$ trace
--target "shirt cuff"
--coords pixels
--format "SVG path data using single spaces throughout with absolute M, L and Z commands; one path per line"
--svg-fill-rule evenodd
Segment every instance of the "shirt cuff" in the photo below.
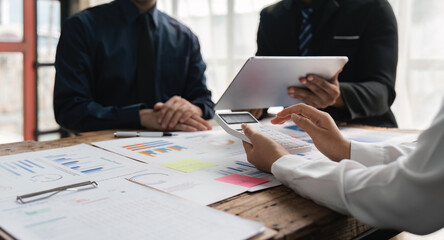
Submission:
M 379 144 L 363 143 L 358 142 L 354 141 L 351 141 L 351 146 L 350 159 L 360 163 L 367 167 L 384 164 L 384 149 Z
M 271 172 L 279 181 L 288 186 L 289 183 L 286 178 L 288 178 L 294 175 L 294 173 L 295 173 L 293 169 L 295 169 L 308 163 L 310 163 L 310 161 L 303 158 L 299 156 L 295 155 L 288 154 L 283 156 L 273 163 L 271 167 Z
M 140 110 L 145 108 L 147 107 L 143 104 L 136 104 L 128 106 L 122 108 L 118 111 L 117 120 L 121 128 L 134 128 L 141 129 L 142 127 L 140 123 Z
M 202 110 L 202 118 L 208 120 L 208 119 L 212 119 L 214 115 L 214 111 L 212 107 L 209 106 L 204 103 L 200 102 L 192 102 L 192 104 L 196 105 L 198 107 Z
M 345 108 L 340 110 L 347 113 L 347 118 L 349 119 L 344 119 L 347 121 L 352 120 L 358 117 L 354 112 L 350 103 L 356 102 L 358 100 L 354 99 L 354 95 L 353 83 L 345 82 L 341 82 L 340 85 L 340 89 L 341 95 L 343 99 L 344 105 L 345 103 Z

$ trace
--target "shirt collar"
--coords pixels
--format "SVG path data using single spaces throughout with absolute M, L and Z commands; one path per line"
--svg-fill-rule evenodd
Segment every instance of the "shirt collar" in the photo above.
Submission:
M 116 1 L 119 5 L 128 23 L 132 23 L 133 22 L 137 19 L 140 14 L 144 14 L 137 8 L 137 6 L 133 4 L 130 0 L 116 0 Z M 149 16 L 152 18 L 154 25 L 155 28 L 157 28 L 159 20 L 159 12 L 157 8 L 157 2 L 148 12 Z
M 149 15 L 151 15 L 154 25 L 155 28 L 157 28 L 159 20 L 159 12 L 157 8 L 157 1 L 156 3 L 148 12 Z

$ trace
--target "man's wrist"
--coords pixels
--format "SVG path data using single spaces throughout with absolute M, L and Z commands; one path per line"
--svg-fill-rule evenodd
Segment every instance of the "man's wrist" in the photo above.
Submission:
M 150 118 L 153 111 L 152 109 L 140 109 L 139 112 L 140 121 L 140 125 L 144 128 L 150 128 L 149 124 L 148 124 L 150 120 L 148 119 Z
M 336 101 L 333 105 L 333 107 L 344 109 L 345 108 L 345 104 L 343 98 L 342 99 L 342 94 L 340 94 L 336 100 Z
M 203 110 L 198 106 L 193 104 L 194 109 L 195 107 L 195 112 L 197 113 L 199 117 L 202 117 L 203 115 Z

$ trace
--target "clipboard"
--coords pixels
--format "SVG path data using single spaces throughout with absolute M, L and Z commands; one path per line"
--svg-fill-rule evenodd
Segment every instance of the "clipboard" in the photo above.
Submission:
M 94 181 L 87 181 L 79 183 L 62 186 L 55 188 L 28 194 L 20 195 L 16 197 L 16 201 L 21 204 L 25 204 L 45 199 L 49 198 L 61 192 L 66 191 L 82 191 L 96 188 L 98 187 L 98 183 Z M 18 239 L 0 227 L 0 239 L 13 240 Z
M 66 191 L 82 191 L 97 188 L 98 184 L 94 181 L 87 181 L 83 182 L 59 187 L 42 191 L 38 192 L 21 195 L 17 196 L 16 201 L 22 204 L 30 203 L 33 202 L 49 198 L 61 192 Z

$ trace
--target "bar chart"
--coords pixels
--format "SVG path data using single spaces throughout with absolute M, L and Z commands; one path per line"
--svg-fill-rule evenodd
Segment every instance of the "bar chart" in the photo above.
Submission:
M 168 141 L 162 140 L 156 140 L 158 141 L 153 141 L 122 146 L 122 148 L 128 150 L 137 152 L 146 156 L 152 157 L 156 157 L 159 154 L 164 154 L 176 151 L 181 151 L 187 148 Z
M 60 166 L 62 166 L 83 174 L 93 174 L 99 172 L 107 171 L 109 170 L 123 167 L 123 165 L 117 162 L 108 159 L 103 157 L 97 157 L 93 158 L 88 156 L 83 156 L 80 154 L 75 154 L 71 153 L 69 154 L 63 154 L 52 156 L 45 156 L 44 158 Z
M 38 161 L 24 159 L 24 160 L 7 161 L 5 162 L 0 163 L 0 169 L 9 174 L 15 175 L 16 176 L 20 176 L 37 173 L 41 169 L 45 169 L 45 168 L 42 164 L 37 162 Z
M 121 146 L 124 148 L 128 150 L 134 151 L 138 151 L 146 149 L 154 148 L 171 145 L 174 143 L 168 141 L 162 140 L 156 140 L 158 141 L 153 141 L 142 143 L 134 144 L 125 146 Z
M 259 170 L 253 165 L 247 162 L 239 161 L 234 161 L 235 165 L 224 167 L 226 168 L 220 169 L 219 168 L 218 173 L 225 176 L 233 174 L 237 174 L 261 178 L 262 177 L 269 177 L 269 174 Z

